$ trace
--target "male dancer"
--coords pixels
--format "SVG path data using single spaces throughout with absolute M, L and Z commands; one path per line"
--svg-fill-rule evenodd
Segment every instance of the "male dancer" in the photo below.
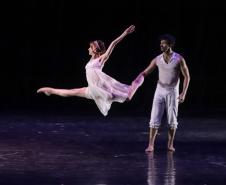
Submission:
M 179 54 L 173 51 L 173 47 L 175 43 L 175 38 L 169 34 L 165 34 L 160 37 L 160 48 L 162 53 L 153 59 L 150 64 L 141 74 L 144 78 L 148 75 L 157 67 L 159 72 L 159 78 L 154 96 L 151 114 L 150 125 L 150 133 L 149 144 L 145 152 L 152 152 L 154 149 L 154 144 L 155 140 L 161 121 L 165 108 L 166 110 L 169 130 L 168 131 L 168 150 L 175 151 L 173 143 L 178 123 L 177 121 L 178 105 L 179 103 L 183 103 L 185 99 L 190 80 L 189 71 L 184 58 Z M 180 73 L 181 71 L 184 78 L 183 83 L 183 88 L 181 93 L 179 95 L 179 89 Z

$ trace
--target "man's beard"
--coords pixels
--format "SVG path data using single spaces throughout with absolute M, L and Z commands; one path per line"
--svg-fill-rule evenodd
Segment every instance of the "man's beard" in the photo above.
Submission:
M 167 52 L 171 49 L 169 48 L 163 47 L 159 49 L 163 52 Z

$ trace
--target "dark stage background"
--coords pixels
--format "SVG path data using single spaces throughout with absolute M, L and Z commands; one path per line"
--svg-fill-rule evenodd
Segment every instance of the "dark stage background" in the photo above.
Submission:
M 137 1 L 105 2 L 94 1 L 96 2 L 82 1 L 79 6 L 77 1 L 49 0 L 44 1 L 32 0 L 26 0 L 15 3 L 8 2 L 1 6 L 0 53 L 1 66 L 0 79 L 1 88 L 0 95 L 0 103 L 1 109 L 12 110 L 24 109 L 35 110 L 47 109 L 70 110 L 75 114 L 80 113 L 101 115 L 93 101 L 74 97 L 64 98 L 53 96 L 47 97 L 42 94 L 36 94 L 37 89 L 44 86 L 50 86 L 58 88 L 73 88 L 86 86 L 85 66 L 89 59 L 88 50 L 90 40 L 101 39 L 105 41 L 107 45 L 123 32 L 125 28 L 131 24 L 136 25 L 136 32 L 128 36 L 116 47 L 104 68 L 104 72 L 124 83 L 128 84 L 149 64 L 150 60 L 160 53 L 158 36 L 164 33 L 171 33 L 177 38 L 175 51 L 183 55 L 190 70 L 191 81 L 186 100 L 179 110 L 183 113 L 193 113 L 198 115 L 202 113 L 210 115 L 218 113 L 224 116 L 226 105 L 225 69 L 226 51 L 225 46 L 226 38 L 225 34 L 226 10 L 223 4 L 214 5 L 207 2 L 193 5 L 182 2 L 177 4 L 170 2 L 166 4 L 162 2 L 157 3 Z M 114 103 L 109 114 L 138 114 L 148 116 L 150 111 L 157 78 L 157 70 L 150 75 L 134 97 L 133 101 L 122 104 Z

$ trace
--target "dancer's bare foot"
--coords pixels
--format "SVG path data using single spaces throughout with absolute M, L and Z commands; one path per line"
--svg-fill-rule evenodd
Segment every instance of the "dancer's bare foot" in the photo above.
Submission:
M 169 147 L 168 145 L 168 151 L 175 152 L 175 148 L 172 146 Z
M 37 93 L 43 93 L 47 95 L 48 96 L 50 96 L 52 93 L 52 89 L 47 87 L 43 87 L 45 88 L 41 88 L 37 90 Z
M 152 146 L 148 146 L 145 150 L 145 152 L 153 152 L 154 151 L 154 147 Z
M 142 84 L 144 82 L 144 78 L 143 75 L 138 75 L 138 76 L 132 83 L 130 87 L 129 93 L 128 96 L 128 100 L 131 100 L 133 96 L 137 90 Z

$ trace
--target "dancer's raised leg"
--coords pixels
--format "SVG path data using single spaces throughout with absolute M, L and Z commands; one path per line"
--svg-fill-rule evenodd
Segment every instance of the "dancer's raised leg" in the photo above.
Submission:
M 74 96 L 87 98 L 87 93 L 86 95 L 87 87 L 80 88 L 70 89 L 59 89 L 48 87 L 44 87 L 39 89 L 38 88 L 37 93 L 43 93 L 47 95 L 47 96 L 51 95 L 51 94 L 60 96 L 65 97 L 67 97 Z

